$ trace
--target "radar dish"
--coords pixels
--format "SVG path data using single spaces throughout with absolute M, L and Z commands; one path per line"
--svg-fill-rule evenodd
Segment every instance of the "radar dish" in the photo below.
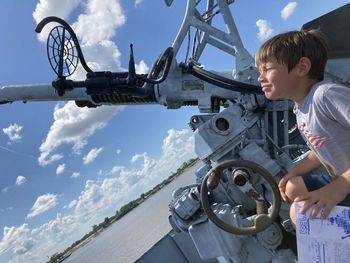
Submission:
M 71 35 L 63 26 L 56 26 L 51 30 L 47 40 L 47 53 L 50 65 L 55 72 L 59 78 L 64 78 L 69 76 L 73 74 L 77 67 L 79 59 L 77 50 Z

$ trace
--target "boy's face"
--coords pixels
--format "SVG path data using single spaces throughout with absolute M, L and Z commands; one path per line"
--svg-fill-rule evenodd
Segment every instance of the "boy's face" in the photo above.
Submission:
M 271 100 L 278 99 L 292 99 L 295 94 L 298 78 L 293 68 L 289 73 L 288 70 L 288 66 L 278 63 L 276 59 L 272 58 L 271 60 L 265 63 L 260 64 L 259 67 L 260 77 L 259 75 L 258 80 L 266 97 Z

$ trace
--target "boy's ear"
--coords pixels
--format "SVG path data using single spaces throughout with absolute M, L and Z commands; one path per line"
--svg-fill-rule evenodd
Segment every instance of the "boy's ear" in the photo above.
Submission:
M 304 76 L 308 75 L 309 72 L 311 68 L 311 62 L 309 58 L 305 57 L 301 57 L 297 65 L 297 72 L 300 76 Z

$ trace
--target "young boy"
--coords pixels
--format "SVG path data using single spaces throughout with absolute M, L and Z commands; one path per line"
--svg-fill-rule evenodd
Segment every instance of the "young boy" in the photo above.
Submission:
M 295 103 L 294 111 L 296 115 L 298 128 L 308 144 L 311 150 L 308 155 L 286 174 L 279 182 L 279 189 L 283 200 L 291 203 L 290 215 L 293 223 L 295 224 L 294 204 L 299 201 L 302 206 L 299 212 L 304 213 L 312 207 L 310 218 L 314 219 L 321 210 L 321 219 L 327 218 L 332 208 L 344 200 L 350 192 L 350 87 L 344 86 L 330 82 L 324 81 L 324 71 L 327 60 L 327 46 L 324 36 L 318 30 L 303 31 L 291 31 L 277 35 L 269 40 L 260 47 L 256 59 L 260 74 L 258 80 L 266 97 L 271 100 L 278 99 L 290 99 Z M 329 175 L 308 174 L 322 165 L 327 169 Z

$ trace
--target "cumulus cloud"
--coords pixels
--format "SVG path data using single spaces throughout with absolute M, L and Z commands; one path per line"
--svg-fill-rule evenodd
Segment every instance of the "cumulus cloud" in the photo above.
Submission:
M 81 37 L 83 45 L 93 45 L 103 40 L 112 38 L 115 34 L 117 28 L 125 24 L 126 20 L 126 17 L 122 8 L 119 0 L 91 0 L 87 2 L 85 14 L 80 15 L 77 22 L 73 26 L 73 27 L 77 34 Z
M 281 18 L 284 20 L 286 20 L 292 15 L 296 8 L 298 4 L 297 2 L 289 2 L 281 11 Z
M 89 153 L 85 156 L 84 155 L 83 159 L 85 165 L 90 163 L 94 161 L 103 150 L 103 148 L 93 148 L 95 149 L 91 149 Z
M 87 0 L 85 13 L 79 15 L 78 20 L 72 26 L 81 42 L 81 46 L 86 60 L 89 66 L 94 70 L 117 70 L 121 69 L 120 57 L 121 55 L 116 45 L 110 40 L 116 34 L 116 29 L 124 24 L 126 20 L 124 13 L 119 0 Z M 94 134 L 96 130 L 104 127 L 107 123 L 119 110 L 123 109 L 123 106 L 113 107 L 100 107 L 96 109 L 82 108 L 77 108 L 74 102 L 69 102 L 63 106 L 58 104 L 54 111 L 54 121 L 45 139 L 40 148 L 39 164 L 44 166 L 63 158 L 63 153 L 53 153 L 61 144 L 73 144 L 72 150 L 78 154 L 87 143 L 87 138 Z M 63 4 L 59 1 L 54 1 L 52 4 L 47 1 L 42 1 L 40 6 L 38 6 L 34 14 L 40 14 L 40 16 L 48 15 L 53 5 L 60 10 L 59 5 Z M 80 66 L 71 78 L 77 79 L 81 79 L 85 74 L 81 66 Z M 66 11 L 59 11 L 67 15 L 81 2 L 76 0 L 74 3 L 70 4 Z M 144 69 L 146 67 L 141 63 L 140 67 Z
M 145 62 L 143 61 L 145 60 L 141 60 L 140 63 L 135 65 L 135 69 L 136 73 L 140 74 L 144 74 L 148 73 L 149 69 L 149 68 Z
M 169 176 L 171 171 L 175 170 L 185 161 L 194 157 L 194 151 L 193 138 L 189 131 L 184 129 L 179 131 L 173 129 L 169 129 L 167 137 L 163 140 L 162 149 L 162 157 L 157 160 L 151 158 L 147 152 L 140 154 L 135 154 L 130 161 L 133 164 L 140 163 L 140 168 L 134 167 L 130 169 L 123 166 L 116 165 L 110 170 L 110 174 L 118 174 L 118 180 L 124 185 L 132 185 L 140 182 L 147 187 L 149 187 L 157 181 L 159 182 Z
M 144 157 L 148 155 L 147 154 L 146 152 L 142 154 L 137 154 L 132 157 L 131 159 L 131 163 L 134 163 L 138 160 L 142 158 L 146 158 Z
M 3 194 L 4 193 L 7 193 L 11 187 L 9 186 L 8 186 L 2 189 Z
M 140 193 L 163 180 L 183 162 L 194 156 L 193 147 L 193 139 L 188 130 L 178 131 L 170 129 L 167 136 L 163 142 L 163 156 L 159 159 L 154 159 L 145 152 L 138 155 L 138 162 L 131 168 L 115 165 L 114 173 L 109 173 L 110 178 L 86 181 L 85 187 L 78 197 L 67 205 L 71 209 L 67 215 L 57 214 L 56 218 L 37 228 L 29 229 L 26 224 L 19 227 L 5 227 L 3 237 L 0 241 L 0 254 L 9 250 L 19 252 L 13 262 L 41 262 L 46 260 L 46 255 L 50 255 L 64 249 L 89 231 L 92 225 L 101 221 L 106 216 L 110 216 L 110 212 L 117 210 L 116 204 L 122 205 L 140 195 Z M 94 70 L 107 69 L 120 70 L 120 53 L 117 46 L 111 41 L 116 29 L 125 23 L 126 18 L 118 0 L 86 0 L 86 13 L 79 16 L 73 27 L 81 41 L 83 52 L 88 63 Z M 79 154 L 87 143 L 87 139 L 99 129 L 105 127 L 108 122 L 123 107 L 100 107 L 96 109 L 77 108 L 74 103 L 70 102 L 66 104 L 58 104 L 55 108 L 53 122 L 46 137 L 40 147 L 40 156 L 38 160 L 41 165 L 46 165 L 56 160 L 63 158 L 63 154 L 58 152 L 58 148 L 64 144 L 71 144 L 73 152 Z M 57 15 L 65 18 L 83 1 L 53 0 L 41 0 L 33 15 L 39 21 L 47 15 Z M 49 193 L 38 197 L 26 218 L 31 218 L 47 211 L 58 204 L 57 196 Z M 138 70 L 148 70 L 146 64 L 141 61 L 138 65 Z M 84 76 L 84 72 L 80 69 L 73 78 Z M 52 14 L 50 10 L 54 10 Z
M 2 189 L 2 192 L 6 193 L 11 189 L 14 187 L 17 187 L 22 185 L 26 182 L 26 178 L 23 176 L 17 176 L 16 179 L 15 183 L 12 185 L 6 187 Z
M 8 136 L 10 141 L 13 142 L 20 142 L 22 138 L 21 131 L 23 127 L 24 126 L 21 126 L 16 123 L 12 124 L 9 125 L 11 126 L 2 129 L 5 135 L 6 134 Z
M 15 186 L 19 186 L 23 185 L 26 181 L 26 178 L 23 176 L 17 176 L 15 184 Z
M 73 172 L 71 176 L 71 178 L 76 178 L 80 177 L 80 172 Z
M 72 200 L 74 201 L 71 201 L 69 205 L 66 207 L 70 209 L 72 208 L 76 208 L 75 207 L 77 203 L 77 200 Z
M 194 157 L 193 138 L 192 133 L 188 130 L 178 130 L 170 129 L 162 144 L 162 156 L 158 159 L 151 158 L 146 152 L 140 154 L 136 154 L 130 159 L 135 161 L 132 168 L 115 165 L 110 171 L 108 175 L 113 177 L 96 180 L 87 180 L 84 188 L 78 197 L 65 206 L 67 215 L 57 214 L 56 218 L 48 222 L 37 228 L 29 230 L 27 224 L 20 227 L 4 228 L 7 233 L 0 242 L 0 254 L 5 251 L 11 249 L 17 244 L 16 252 L 27 251 L 25 254 L 19 254 L 13 262 L 40 262 L 45 260 L 44 255 L 52 255 L 58 251 L 62 251 L 73 242 L 79 239 L 90 230 L 92 225 L 100 222 L 107 216 L 109 216 L 126 203 L 138 197 L 141 193 L 146 191 L 166 178 L 170 175 L 171 171 L 175 171 L 184 161 Z M 57 204 L 57 196 L 52 194 L 46 194 L 38 198 L 33 207 L 31 213 L 34 216 L 46 211 Z M 21 232 L 21 235 L 8 234 L 10 228 L 12 233 Z M 27 244 L 27 246 L 20 246 L 19 244 Z
M 65 169 L 65 164 L 61 164 L 57 167 L 56 171 L 56 175 L 58 175 L 64 173 Z
M 30 229 L 29 229 L 27 224 L 24 224 L 19 227 L 4 227 L 2 240 L 0 242 L 0 255 L 6 251 L 10 251 L 14 253 L 15 254 L 20 255 L 25 253 L 29 251 L 33 246 L 33 239 L 29 236 L 30 232 Z
M 143 0 L 135 0 L 135 7 L 137 7 L 142 4 Z
M 39 148 L 41 153 L 38 159 L 40 165 L 46 165 L 62 158 L 63 154 L 52 154 L 53 151 L 61 145 L 68 143 L 73 145 L 72 149 L 75 153 L 79 154 L 82 148 L 86 145 L 88 137 L 95 133 L 95 131 L 104 127 L 107 123 L 122 107 L 113 107 L 103 106 L 96 109 L 86 108 L 78 108 L 73 102 L 69 102 L 61 107 L 57 105 L 53 114 L 54 116 L 54 121 L 50 128 L 49 132 L 46 138 Z
M 80 225 L 76 217 L 72 215 L 68 215 L 64 216 L 60 214 L 57 214 L 56 218 L 36 228 L 30 229 L 26 223 L 18 227 L 4 227 L 4 234 L 2 240 L 0 240 L 0 255 L 8 250 L 12 252 L 17 256 L 7 262 L 12 263 L 17 263 L 26 262 L 30 263 L 43 262 L 47 261 L 46 255 L 51 255 L 59 251 L 63 251 L 65 248 L 78 239 L 84 234 L 79 229 Z
M 163 153 L 160 159 L 152 159 L 147 152 L 140 154 L 135 154 L 130 161 L 133 165 L 132 169 L 124 166 L 116 165 L 110 169 L 109 176 L 114 176 L 100 181 L 88 180 L 85 185 L 85 189 L 81 193 L 79 197 L 69 206 L 74 208 L 75 214 L 80 216 L 86 220 L 89 218 L 93 218 L 97 215 L 104 216 L 109 208 L 115 211 L 115 204 L 121 205 L 137 197 L 143 192 L 149 189 L 159 183 L 170 175 L 171 171 L 175 171 L 182 163 L 194 157 L 193 137 L 189 130 L 178 130 L 171 129 L 163 142 L 162 148 Z
M 34 13 L 33 11 L 33 16 L 37 24 L 43 19 L 46 17 L 51 16 L 55 16 L 59 17 L 63 19 L 66 19 L 73 10 L 79 5 L 82 0 L 40 0 L 40 1 L 36 6 Z M 47 36 L 54 25 L 50 24 L 46 25 L 41 34 L 38 35 L 39 40 L 42 41 L 46 41 L 47 37 Z
M 270 23 L 266 20 L 260 19 L 256 22 L 257 28 L 258 26 L 259 31 L 257 35 L 257 38 L 262 41 L 270 37 L 274 32 L 274 30 L 272 28 L 271 23 Z
M 99 215 L 102 219 L 106 216 L 106 212 L 109 208 L 115 211 L 115 204 L 121 205 L 137 197 L 132 195 L 131 191 L 137 195 L 157 184 L 169 176 L 171 172 L 176 170 L 182 163 L 194 157 L 193 137 L 189 130 L 178 130 L 171 129 L 163 141 L 162 148 L 163 155 L 158 159 L 151 158 L 148 153 L 136 154 L 131 158 L 131 163 L 135 165 L 131 168 L 115 165 L 110 169 L 109 176 L 114 176 L 103 180 L 87 180 L 84 189 L 76 200 L 71 201 L 68 207 L 74 209 L 73 216 L 85 222 Z
M 57 205 L 58 204 L 57 195 L 54 195 L 50 193 L 47 193 L 47 194 L 39 196 L 35 202 L 33 206 L 30 211 L 30 212 L 27 216 L 27 218 L 32 218 L 41 214 L 51 209 Z

